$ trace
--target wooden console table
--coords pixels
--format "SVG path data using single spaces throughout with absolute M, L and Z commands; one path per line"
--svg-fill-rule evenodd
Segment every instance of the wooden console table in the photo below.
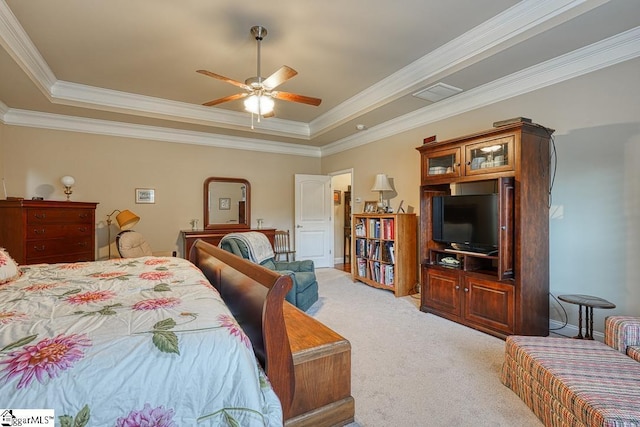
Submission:
M 231 233 L 240 232 L 256 231 L 265 234 L 273 247 L 274 243 L 275 237 L 275 229 L 270 228 L 264 229 L 231 228 L 221 228 L 219 229 L 181 230 L 182 247 L 183 249 L 182 256 L 188 260 L 190 250 L 196 240 L 201 239 L 213 245 L 217 246 L 224 235 Z

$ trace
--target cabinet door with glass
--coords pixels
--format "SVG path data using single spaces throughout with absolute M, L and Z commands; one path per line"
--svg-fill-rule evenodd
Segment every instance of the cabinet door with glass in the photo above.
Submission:
M 469 144 L 465 146 L 465 175 L 473 175 L 498 172 L 514 170 L 514 135 L 510 135 L 473 144 Z
M 461 176 L 461 148 L 450 148 L 452 149 L 447 149 L 435 151 L 427 155 L 422 156 L 422 170 L 423 184 L 435 180 L 439 180 L 443 178 L 449 179 Z

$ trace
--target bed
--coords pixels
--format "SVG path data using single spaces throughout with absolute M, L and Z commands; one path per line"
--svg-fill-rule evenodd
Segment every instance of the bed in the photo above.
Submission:
M 200 270 L 187 260 L 173 257 L 144 257 L 69 264 L 45 264 L 19 267 L 20 276 L 0 285 L 0 408 L 55 409 L 56 425 L 117 426 L 151 425 L 164 427 L 237 425 L 248 426 L 282 426 L 283 410 L 278 396 L 264 372 L 265 359 L 256 358 L 250 338 L 239 326 L 228 307 Z M 277 384 L 285 395 L 293 392 L 281 384 Z M 251 339 L 262 340 L 261 330 Z

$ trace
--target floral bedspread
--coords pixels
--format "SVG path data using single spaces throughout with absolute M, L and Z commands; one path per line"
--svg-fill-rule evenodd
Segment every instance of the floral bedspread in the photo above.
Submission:
M 207 426 L 282 426 L 282 413 L 279 401 L 257 363 L 248 339 L 239 327 L 220 297 L 197 268 L 186 260 L 173 257 L 146 257 L 70 264 L 46 264 L 20 267 L 23 273 L 19 279 L 0 286 L 0 409 L 55 409 L 56 426 L 147 426 L 170 427 Z

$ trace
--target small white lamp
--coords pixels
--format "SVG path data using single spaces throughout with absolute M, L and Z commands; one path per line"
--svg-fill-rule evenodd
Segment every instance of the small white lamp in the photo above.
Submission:
M 71 187 L 75 184 L 75 179 L 71 176 L 63 176 L 60 181 L 62 181 L 61 182 L 65 188 L 64 194 L 65 193 L 67 197 L 67 201 L 71 200 L 70 199 L 70 196 L 72 193 Z
M 374 185 L 370 191 L 379 191 L 378 212 L 384 212 L 383 191 L 394 191 L 390 184 L 386 174 L 377 174 Z

